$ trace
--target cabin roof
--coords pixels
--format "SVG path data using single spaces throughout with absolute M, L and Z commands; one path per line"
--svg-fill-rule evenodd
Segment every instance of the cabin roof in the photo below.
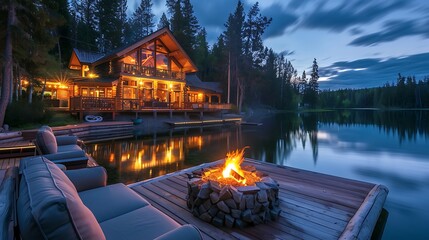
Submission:
M 198 70 L 196 66 L 174 37 L 171 31 L 167 28 L 163 28 L 145 37 L 140 40 L 130 44 L 114 50 L 106 54 L 100 58 L 93 62 L 97 65 L 115 58 L 123 57 L 126 54 L 130 52 L 144 44 L 150 41 L 155 39 L 159 39 L 166 47 L 170 52 L 170 56 L 174 57 L 179 63 L 183 68 L 184 72 L 195 72 Z
M 89 63 L 89 64 L 93 63 L 104 56 L 104 54 L 92 52 L 87 52 L 89 51 L 80 50 L 75 48 L 72 50 L 74 50 L 77 57 L 81 63 Z
M 198 76 L 194 73 L 192 73 L 186 75 L 186 79 L 187 85 L 193 89 L 199 89 L 206 90 L 217 93 L 221 93 L 223 92 L 219 82 L 204 82 L 200 80 Z

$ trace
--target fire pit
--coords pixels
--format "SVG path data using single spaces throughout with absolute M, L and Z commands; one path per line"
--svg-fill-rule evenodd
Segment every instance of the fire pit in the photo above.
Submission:
M 213 224 L 219 227 L 223 226 L 232 227 L 234 226 L 242 228 L 248 225 L 264 223 L 269 220 L 276 220 L 280 214 L 279 201 L 278 195 L 279 187 L 278 183 L 265 174 L 259 171 L 253 166 L 247 166 L 241 167 L 241 164 L 244 160 L 244 152 L 247 147 L 227 154 L 224 164 L 205 169 L 198 170 L 188 175 L 190 179 L 188 182 L 187 206 L 192 211 L 193 215 L 205 221 Z

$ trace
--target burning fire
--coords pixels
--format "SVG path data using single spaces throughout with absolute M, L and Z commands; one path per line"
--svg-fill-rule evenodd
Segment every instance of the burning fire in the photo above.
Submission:
M 244 174 L 242 169 L 241 168 L 241 164 L 244 160 L 244 151 L 249 147 L 247 146 L 239 150 L 233 151 L 229 153 L 226 154 L 226 157 L 224 167 L 222 174 L 224 178 L 232 178 L 236 180 L 238 182 L 243 184 L 244 186 L 246 183 L 246 179 L 244 178 Z
M 223 168 L 219 167 L 205 171 L 203 176 L 203 180 L 209 181 L 216 181 L 223 185 L 245 186 L 249 185 L 253 185 L 260 180 L 260 178 L 248 171 L 242 169 L 241 165 L 244 160 L 244 153 L 245 149 L 250 148 L 246 146 L 240 150 L 238 149 L 234 151 L 230 152 L 226 154 L 225 162 Z

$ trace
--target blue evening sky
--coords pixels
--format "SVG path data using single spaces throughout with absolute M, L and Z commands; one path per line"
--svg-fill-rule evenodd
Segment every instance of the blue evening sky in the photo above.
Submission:
M 369 1 L 349 0 L 261 0 L 259 3 L 262 14 L 274 18 L 264 35 L 264 44 L 278 53 L 284 52 L 300 74 L 305 70 L 309 74 L 313 58 L 317 58 L 320 71 L 320 85 L 321 89 L 356 88 L 380 86 L 388 82 L 396 82 L 397 74 L 401 73 L 406 76 L 415 75 L 418 80 L 429 75 L 429 0 L 373 0 Z M 223 30 L 229 14 L 235 10 L 237 0 L 191 0 L 195 14 L 201 26 L 205 27 L 207 31 L 209 44 L 212 45 Z M 165 0 L 153 0 L 153 11 L 156 16 L 156 24 L 162 12 L 166 12 Z M 139 0 L 129 0 L 128 8 L 130 12 L 134 10 Z M 257 0 L 242 0 L 247 11 Z

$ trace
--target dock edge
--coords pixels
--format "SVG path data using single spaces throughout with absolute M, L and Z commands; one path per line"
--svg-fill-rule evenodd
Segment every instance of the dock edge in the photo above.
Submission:
M 373 187 L 354 216 L 351 218 L 344 231 L 338 239 L 370 239 L 375 226 L 379 216 L 382 210 L 389 191 L 387 187 L 383 185 L 378 184 Z

